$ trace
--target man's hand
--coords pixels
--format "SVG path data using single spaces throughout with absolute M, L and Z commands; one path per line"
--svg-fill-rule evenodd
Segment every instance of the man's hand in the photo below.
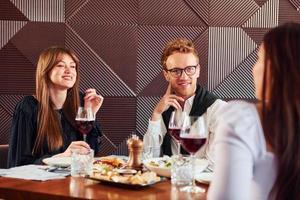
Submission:
M 160 115 L 171 106 L 172 106 L 176 109 L 182 109 L 179 102 L 177 101 L 181 101 L 184 102 L 184 100 L 183 98 L 178 96 L 174 94 L 172 94 L 171 84 L 169 84 L 165 94 L 164 95 L 156 106 L 153 112 L 151 119 L 152 121 L 156 121 L 158 120 Z

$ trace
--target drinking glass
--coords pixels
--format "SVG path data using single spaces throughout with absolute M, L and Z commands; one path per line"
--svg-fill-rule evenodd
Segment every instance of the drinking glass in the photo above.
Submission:
M 90 151 L 86 153 L 83 153 L 78 150 L 77 151 L 75 150 L 72 151 L 71 160 L 71 176 L 76 177 L 84 177 L 88 175 L 91 176 L 93 171 L 94 149 L 90 149 Z
M 95 117 L 91 107 L 79 107 L 77 112 L 76 119 L 75 119 L 78 131 L 83 135 L 83 139 L 86 143 L 86 137 L 88 133 L 92 130 L 94 121 L 95 121 Z
M 169 123 L 168 127 L 168 131 L 171 136 L 177 143 L 178 148 L 177 149 L 178 151 L 177 153 L 179 156 L 180 152 L 180 133 L 185 117 L 187 117 L 187 116 L 186 112 L 174 111 L 171 114 Z
M 198 186 L 197 185 L 196 187 L 194 173 L 195 175 L 195 154 L 206 142 L 208 133 L 205 122 L 204 117 L 190 116 L 186 118 L 185 118 L 184 122 L 183 127 L 180 132 L 180 140 L 182 145 L 185 150 L 191 154 L 192 170 L 193 178 L 192 176 L 193 181 L 191 186 L 187 186 L 182 188 L 181 191 L 183 191 L 191 193 L 196 193 L 205 192 L 205 189 L 202 188 Z

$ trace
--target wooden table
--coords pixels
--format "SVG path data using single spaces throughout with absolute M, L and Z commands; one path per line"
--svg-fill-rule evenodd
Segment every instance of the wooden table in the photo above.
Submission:
M 178 188 L 171 185 L 170 180 L 167 180 L 145 188 L 133 189 L 123 188 L 105 184 L 85 178 L 80 178 L 68 177 L 64 179 L 54 180 L 42 182 L 0 177 L 0 198 L 17 200 L 18 199 L 49 199 L 53 200 L 60 199 L 89 199 L 124 200 L 166 200 L 170 199 L 174 200 L 185 199 L 206 199 L 206 193 L 196 194 L 189 194 L 184 192 L 180 192 Z M 207 185 L 200 185 L 203 187 L 207 189 Z

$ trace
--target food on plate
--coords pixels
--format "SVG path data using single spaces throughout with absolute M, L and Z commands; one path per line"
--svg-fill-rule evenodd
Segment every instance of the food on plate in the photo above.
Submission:
M 100 162 L 103 163 L 110 165 L 114 167 L 121 167 L 127 163 L 123 160 L 119 158 L 115 157 L 108 156 L 106 157 L 101 157 L 100 160 L 96 160 L 94 163 Z
M 165 156 L 160 159 L 152 160 L 147 164 L 155 167 L 166 168 L 171 168 L 173 162 L 172 158 L 168 157 L 169 156 Z
M 114 171 L 111 171 L 106 174 L 102 174 L 98 172 L 94 172 L 94 176 L 93 177 L 101 180 L 110 181 L 120 183 L 130 184 L 137 185 L 149 184 L 151 183 L 160 181 L 160 179 L 155 172 L 150 172 L 150 171 L 142 173 L 141 171 L 140 171 L 134 175 L 121 175 Z
M 119 168 L 125 166 L 126 162 L 123 160 L 119 158 L 115 157 L 102 157 L 98 160 L 94 161 L 93 166 L 94 171 L 101 172 L 99 173 L 105 174 L 111 171 L 115 168 Z
M 95 178 L 101 180 L 114 182 L 118 183 L 122 183 L 136 185 L 140 185 L 149 184 L 155 182 L 160 181 L 160 179 L 155 172 L 143 172 L 124 168 L 125 164 L 126 164 L 122 159 L 114 157 L 104 157 L 97 160 L 95 161 L 93 165 L 93 174 L 92 178 Z M 124 169 L 126 171 L 131 171 L 136 173 L 124 173 Z

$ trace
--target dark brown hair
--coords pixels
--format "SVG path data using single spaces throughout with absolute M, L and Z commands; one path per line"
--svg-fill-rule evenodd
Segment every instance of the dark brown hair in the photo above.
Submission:
M 285 199 L 300 199 L 300 160 L 298 156 L 300 155 L 300 90 L 298 87 L 300 83 L 300 24 L 294 23 L 288 23 L 270 30 L 264 37 L 263 42 L 265 53 L 265 68 L 263 85 L 262 108 L 262 123 L 266 140 L 271 147 L 277 159 L 277 177 L 270 194 L 270 198 L 278 200 Z M 266 84 L 268 84 L 270 95 L 266 94 Z M 267 76 L 272 78 L 267 80 Z M 266 99 L 267 95 L 270 97 Z
M 76 69 L 77 73 L 76 80 L 74 86 L 67 91 L 67 97 L 62 109 L 67 118 L 71 121 L 71 120 L 75 119 L 76 111 L 80 104 L 79 99 L 79 60 L 71 50 L 61 47 L 54 46 L 44 50 L 40 55 L 37 65 L 36 76 L 36 98 L 38 101 L 38 107 L 37 132 L 37 136 L 33 150 L 34 153 L 42 153 L 42 147 L 47 140 L 48 147 L 50 151 L 57 149 L 62 146 L 63 142 L 59 121 L 56 113 L 53 107 L 53 104 L 50 98 L 49 86 L 50 82 L 49 73 L 53 68 L 59 61 L 58 59 L 60 55 L 67 54 L 72 58 L 76 65 Z
M 187 39 L 182 38 L 178 38 L 169 42 L 165 47 L 161 58 L 161 64 L 163 67 L 163 69 L 167 69 L 166 64 L 166 62 L 169 56 L 175 53 L 193 53 L 196 57 L 199 63 L 199 59 L 197 51 L 194 46 L 193 42 Z

